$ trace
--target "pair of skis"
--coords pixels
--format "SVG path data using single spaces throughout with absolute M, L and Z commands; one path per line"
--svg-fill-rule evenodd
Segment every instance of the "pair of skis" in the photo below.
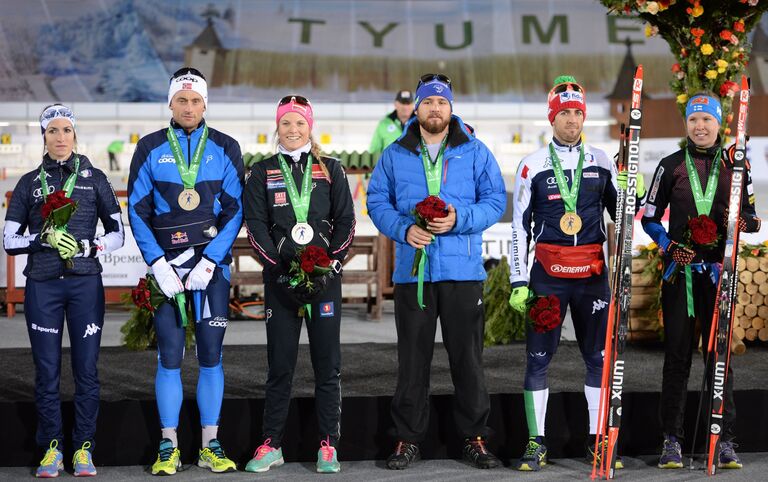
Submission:
M 617 455 L 617 444 L 622 413 L 622 402 L 624 375 L 624 350 L 626 345 L 631 297 L 631 281 L 634 219 L 638 200 L 637 189 L 640 155 L 640 134 L 642 119 L 642 101 L 643 67 L 639 64 L 634 75 L 628 129 L 622 127 L 620 149 L 618 157 L 618 171 L 627 171 L 627 188 L 618 190 L 615 223 L 615 233 L 616 249 L 610 273 L 611 283 L 611 299 L 609 305 L 598 418 L 598 428 L 595 442 L 592 479 L 598 477 L 613 478 Z
M 624 374 L 623 352 L 626 344 L 631 296 L 632 237 L 636 202 L 636 177 L 639 165 L 639 138 L 642 116 L 642 66 L 638 66 L 634 79 L 629 125 L 626 131 L 622 128 L 619 158 L 619 171 L 626 169 L 628 173 L 627 189 L 619 191 L 616 220 L 616 254 L 611 268 L 612 294 L 609 308 L 598 419 L 598 432 L 595 443 L 592 478 L 603 477 L 610 479 L 614 477 L 621 417 Z M 743 189 L 748 174 L 746 168 L 746 131 L 749 97 L 749 87 L 747 77 L 742 75 L 736 140 L 729 196 L 729 206 L 722 272 L 718 284 L 715 307 L 708 340 L 707 373 L 709 384 L 710 407 L 708 420 L 709 434 L 706 456 L 706 474 L 714 475 L 717 469 L 721 435 L 723 430 L 723 413 L 738 282 L 739 223 Z

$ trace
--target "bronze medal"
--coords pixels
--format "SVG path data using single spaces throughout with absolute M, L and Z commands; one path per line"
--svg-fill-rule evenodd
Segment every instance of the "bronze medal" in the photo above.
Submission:
M 200 195 L 193 189 L 184 189 L 180 194 L 178 198 L 178 203 L 181 208 L 187 211 L 191 211 L 195 209 L 199 206 L 200 202 Z
M 578 233 L 581 229 L 582 225 L 582 221 L 579 215 L 574 212 L 567 212 L 560 218 L 560 227 L 563 233 L 567 235 L 574 235 Z

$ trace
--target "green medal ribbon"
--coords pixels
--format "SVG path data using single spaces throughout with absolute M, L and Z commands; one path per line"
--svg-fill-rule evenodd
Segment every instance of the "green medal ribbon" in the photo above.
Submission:
M 423 138 L 421 138 L 421 152 L 428 190 L 429 196 L 439 196 L 443 167 L 443 156 L 447 141 L 447 134 L 443 139 L 435 161 L 433 162 Z M 418 266 L 417 277 L 417 300 L 419 307 L 423 310 L 425 307 L 423 300 L 424 273 L 428 262 L 426 248 L 420 248 L 421 253 Z
M 702 188 L 695 165 L 687 149 L 685 152 L 685 162 L 689 180 L 698 215 L 705 215 L 709 216 L 718 182 L 719 178 L 720 162 L 721 152 L 719 148 L 714 158 L 712 169 L 706 185 L 706 190 L 702 193 Z M 692 288 L 692 271 L 690 265 L 686 265 L 684 269 L 685 273 L 687 308 L 687 313 L 690 318 L 695 316 L 693 295 Z
M 74 163 L 74 171 L 69 175 L 62 188 L 67 198 L 70 198 L 77 180 L 80 162 L 79 156 L 75 156 Z M 47 201 L 48 191 L 48 185 L 45 172 L 43 167 L 41 164 L 39 175 L 44 202 Z
M 187 310 L 186 307 L 187 306 L 185 294 L 186 293 L 182 292 L 175 295 L 174 299 L 180 315 L 181 327 L 186 328 L 188 324 Z
M 167 136 L 175 161 L 175 163 L 180 175 L 185 189 L 189 189 L 194 190 L 196 180 L 201 163 L 201 158 L 207 142 L 208 132 L 207 125 L 204 125 L 202 133 L 188 167 L 182 152 L 178 139 L 172 126 L 167 129 Z
M 302 189 L 300 194 L 298 191 L 290 169 L 282 154 L 278 154 L 281 170 L 295 216 L 298 223 L 306 223 L 310 204 L 312 176 L 312 168 L 313 160 L 311 155 L 308 156 L 307 165 L 304 172 L 302 180 Z
M 313 161 L 312 154 L 308 155 L 307 165 L 302 178 L 302 189 L 300 194 L 298 191 L 290 169 L 282 153 L 278 153 L 280 167 L 288 193 L 291 205 L 296 217 L 297 223 L 306 223 L 310 204 L 312 185 L 312 171 Z M 311 305 L 307 303 L 304 307 L 309 319 L 311 319 Z
M 549 147 L 550 154 L 552 161 L 553 169 L 559 192 L 564 204 L 566 213 L 575 213 L 582 174 L 583 165 L 585 157 L 583 144 L 579 149 L 580 153 L 578 162 L 575 174 L 571 184 L 571 188 L 569 189 L 561 163 L 556 153 L 553 143 L 550 142 Z

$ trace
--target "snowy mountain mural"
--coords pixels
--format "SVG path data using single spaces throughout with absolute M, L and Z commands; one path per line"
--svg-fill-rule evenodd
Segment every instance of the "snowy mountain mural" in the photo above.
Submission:
M 438 2 L 427 0 L 252 0 L 5 0 L 0 22 L 0 101 L 34 101 L 163 102 L 170 73 L 189 62 L 208 75 L 210 99 L 214 101 L 272 101 L 289 90 L 298 90 L 318 101 L 390 101 L 393 91 L 411 86 L 423 72 L 442 71 L 453 77 L 457 94 L 467 101 L 539 101 L 551 79 L 565 71 L 572 73 L 595 95 L 605 95 L 612 86 L 614 77 L 605 73 L 618 72 L 626 51 L 624 37 L 633 40 L 633 52 L 647 67 L 646 89 L 651 96 L 669 96 L 669 66 L 673 61 L 665 41 L 644 36 L 641 25 L 627 19 L 612 23 L 601 5 L 593 0 L 571 0 L 566 10 L 561 0 L 445 0 Z M 755 45 L 754 69 L 768 70 L 766 46 Z M 768 33 L 768 19 L 762 18 L 762 30 Z M 592 32 L 590 36 L 578 35 L 579 30 Z M 754 79 L 767 78 L 752 73 Z

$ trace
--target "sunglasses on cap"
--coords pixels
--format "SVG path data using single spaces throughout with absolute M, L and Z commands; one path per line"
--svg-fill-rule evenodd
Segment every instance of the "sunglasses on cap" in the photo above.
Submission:
M 64 117 L 70 119 L 74 119 L 74 115 L 72 111 L 69 107 L 62 105 L 51 105 L 45 109 L 42 113 L 40 117 L 40 122 L 47 120 L 49 121 L 55 118 L 60 117 Z
M 438 74 L 431 73 L 420 76 L 419 85 L 420 86 L 433 80 L 437 80 L 450 86 L 451 84 L 451 79 L 447 76 L 443 74 Z
M 302 96 L 296 95 L 289 95 L 284 97 L 279 101 L 278 105 L 281 106 L 289 103 L 293 101 L 297 104 L 306 106 L 311 105 L 310 101 L 306 98 Z
M 584 93 L 584 90 L 579 84 L 571 82 L 566 82 L 559 84 L 555 85 L 552 90 L 552 93 L 559 94 L 564 92 L 569 89 L 577 92 Z

